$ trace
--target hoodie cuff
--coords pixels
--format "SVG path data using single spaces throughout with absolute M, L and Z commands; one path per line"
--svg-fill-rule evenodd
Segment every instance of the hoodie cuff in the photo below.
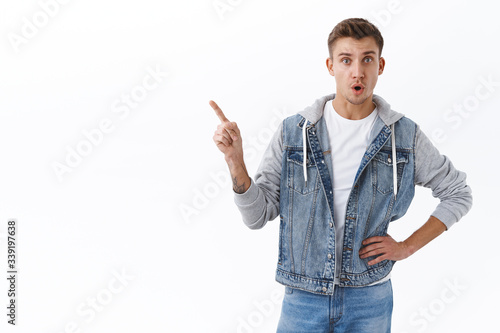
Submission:
M 441 221 L 446 227 L 448 231 L 452 225 L 453 226 L 458 220 L 455 214 L 454 214 L 448 210 L 440 207 L 439 207 L 435 209 L 435 210 L 431 215 L 435 217 Z
M 250 177 L 251 182 L 250 186 L 247 190 L 246 192 L 240 194 L 233 191 L 234 193 L 234 201 L 235 203 L 238 207 L 247 206 L 255 202 L 258 196 L 258 187 L 254 182 L 252 178 Z

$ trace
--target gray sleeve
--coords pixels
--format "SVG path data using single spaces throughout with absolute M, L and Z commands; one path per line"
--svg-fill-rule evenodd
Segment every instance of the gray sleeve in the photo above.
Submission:
M 281 122 L 264 154 L 255 177 L 255 182 L 251 177 L 251 184 L 247 191 L 241 194 L 234 193 L 234 200 L 242 216 L 243 222 L 251 229 L 260 229 L 269 221 L 275 219 L 279 213 L 280 184 L 281 174 L 281 163 L 283 151 L 282 148 L 282 136 L 283 122 Z
M 457 222 L 470 210 L 473 200 L 472 201 L 471 189 L 466 183 L 466 173 L 455 169 L 452 163 L 448 157 L 440 154 L 438 150 L 421 130 L 418 125 L 415 141 L 415 174 L 414 179 L 415 185 L 423 186 L 432 189 L 432 195 L 440 199 L 440 202 L 432 214 L 446 225 L 447 229 Z

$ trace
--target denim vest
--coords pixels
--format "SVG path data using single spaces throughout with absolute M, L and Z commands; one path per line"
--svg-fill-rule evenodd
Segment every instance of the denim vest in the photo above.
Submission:
M 275 280 L 285 285 L 321 294 L 333 294 L 335 265 L 335 237 L 332 177 L 332 164 L 329 140 L 325 121 L 322 115 L 318 120 L 308 121 L 300 113 L 283 120 L 283 149 L 280 188 L 280 204 L 279 253 Z M 386 260 L 371 266 L 367 264 L 373 257 L 363 259 L 359 258 L 362 241 L 369 237 L 386 235 L 389 223 L 404 216 L 414 196 L 414 163 L 416 124 L 402 115 L 394 124 L 395 140 L 396 167 L 393 169 L 392 133 L 390 125 L 378 116 L 371 133 L 370 142 L 357 171 L 347 204 L 340 279 L 340 286 L 356 287 L 365 286 L 381 279 L 389 274 L 395 262 Z M 393 187 L 395 169 L 397 172 L 397 196 Z M 306 156 L 304 156 L 304 135 L 306 144 Z M 305 182 L 304 168 L 308 174 Z M 302 126 L 306 126 L 304 134 Z

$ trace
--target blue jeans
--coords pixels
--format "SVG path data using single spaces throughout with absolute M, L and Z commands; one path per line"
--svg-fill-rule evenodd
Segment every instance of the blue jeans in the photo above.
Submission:
M 331 332 L 340 333 L 348 332 L 357 333 L 389 333 L 391 329 L 391 321 L 393 302 L 392 285 L 390 280 L 373 286 L 361 287 L 344 287 L 334 286 L 334 295 L 320 295 L 286 286 L 277 333 L 327 333 Z

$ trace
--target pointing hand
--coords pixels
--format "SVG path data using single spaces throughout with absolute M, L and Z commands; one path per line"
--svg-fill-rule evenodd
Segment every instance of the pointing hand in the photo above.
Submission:
M 226 160 L 230 159 L 239 158 L 243 158 L 242 140 L 238 126 L 235 122 L 230 122 L 226 117 L 223 112 L 219 107 L 214 101 L 210 101 L 209 104 L 214 110 L 221 122 L 217 127 L 217 129 L 214 134 L 213 139 L 215 143 L 221 152 L 224 153 Z

